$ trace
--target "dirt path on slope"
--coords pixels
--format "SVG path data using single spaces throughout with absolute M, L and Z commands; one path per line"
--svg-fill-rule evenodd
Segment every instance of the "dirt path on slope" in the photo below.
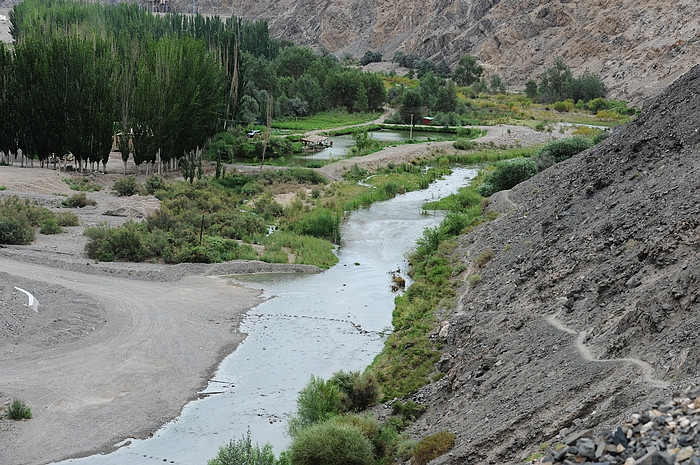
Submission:
M 584 360 L 588 362 L 607 363 L 631 363 L 637 365 L 642 371 L 642 376 L 645 382 L 654 387 L 659 388 L 668 388 L 670 384 L 662 380 L 656 379 L 654 376 L 655 369 L 647 362 L 634 357 L 611 359 L 602 359 L 595 357 L 591 351 L 585 344 L 585 342 L 588 332 L 584 331 L 578 332 L 566 326 L 561 322 L 556 319 L 560 312 L 544 317 L 546 322 L 553 327 L 568 334 L 577 335 L 574 345 L 578 352 Z

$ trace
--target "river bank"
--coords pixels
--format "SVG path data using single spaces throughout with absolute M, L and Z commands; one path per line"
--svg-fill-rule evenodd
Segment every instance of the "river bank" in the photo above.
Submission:
M 270 265 L 259 262 L 237 262 L 221 265 L 165 265 L 122 263 L 95 263 L 84 256 L 83 226 L 108 221 L 111 225 L 143 217 L 159 205 L 154 197 L 116 197 L 108 192 L 112 182 L 120 177 L 121 161 L 117 156 L 108 165 L 109 175 L 95 174 L 104 184 L 103 190 L 92 194 L 99 206 L 80 209 L 81 225 L 57 236 L 42 236 L 30 246 L 0 248 L 0 268 L 5 272 L 0 302 L 3 318 L 0 336 L 0 403 L 5 404 L 18 396 L 33 408 L 34 419 L 22 423 L 0 420 L 0 463 L 38 464 L 108 450 L 125 437 L 148 437 L 159 427 L 177 416 L 185 403 L 195 397 L 224 356 L 232 351 L 245 336 L 238 330 L 242 315 L 261 301 L 260 290 L 243 288 L 208 276 L 263 271 L 311 271 L 292 265 Z M 17 195 L 49 205 L 58 203 L 72 192 L 62 178 L 66 173 L 40 168 L 1 167 L 0 174 L 1 195 Z M 395 163 L 432 151 L 434 143 L 400 146 L 349 162 L 369 168 L 390 162 Z M 38 314 L 26 306 L 25 296 L 13 290 L 15 286 L 31 291 L 40 302 Z M 327 165 L 338 177 L 347 165 Z M 512 133 L 503 128 L 503 138 Z M 41 448 L 26 445 L 42 443 Z M 121 215 L 106 214 L 119 210 Z

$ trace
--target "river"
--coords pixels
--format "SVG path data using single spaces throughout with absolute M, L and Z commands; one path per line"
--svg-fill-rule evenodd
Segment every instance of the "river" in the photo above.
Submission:
M 215 456 L 220 446 L 242 437 L 250 429 L 252 441 L 259 444 L 270 443 L 277 454 L 289 447 L 290 439 L 286 432 L 287 420 L 295 411 L 298 392 L 306 385 L 312 375 L 327 378 L 337 371 L 363 370 L 382 349 L 386 332 L 390 331 L 395 294 L 390 291 L 391 272 L 398 270 L 405 278 L 407 270 L 406 257 L 425 228 L 437 225 L 443 217 L 440 213 L 423 213 L 423 203 L 454 193 L 476 175 L 476 169 L 457 168 L 450 175 L 431 184 L 428 189 L 405 194 L 352 213 L 342 226 L 342 239 L 338 264 L 322 273 L 309 275 L 288 274 L 260 275 L 230 278 L 248 286 L 262 288 L 267 300 L 248 313 L 240 329 L 248 335 L 234 352 L 224 359 L 201 398 L 186 405 L 178 418 L 166 424 L 149 439 L 124 441 L 124 446 L 111 454 L 67 460 L 59 464 L 98 465 L 144 465 L 168 463 L 186 465 L 204 465 Z

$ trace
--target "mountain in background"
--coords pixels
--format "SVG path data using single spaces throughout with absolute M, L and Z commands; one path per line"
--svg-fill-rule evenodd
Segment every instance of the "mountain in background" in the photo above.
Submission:
M 338 56 L 349 54 L 359 58 L 368 50 L 381 52 L 385 60 L 390 60 L 396 51 L 413 52 L 436 61 L 444 60 L 453 67 L 461 55 L 472 54 L 485 67 L 486 77 L 497 72 L 510 88 L 521 88 L 528 79 L 537 78 L 560 56 L 576 75 L 589 71 L 600 76 L 608 87 L 610 97 L 627 100 L 640 106 L 645 98 L 656 94 L 700 61 L 700 4 L 695 0 L 656 1 L 652 0 L 500 0 L 393 0 L 235 0 L 170 0 L 170 10 L 185 13 L 195 11 L 205 14 L 234 15 L 253 20 L 266 19 L 272 36 L 316 49 L 324 47 Z M 0 0 L 0 8 L 11 8 L 16 0 Z

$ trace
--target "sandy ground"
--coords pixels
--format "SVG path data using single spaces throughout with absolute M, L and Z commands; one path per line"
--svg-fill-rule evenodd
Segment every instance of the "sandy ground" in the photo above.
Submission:
M 54 237 L 39 235 L 33 245 L 0 247 L 0 408 L 19 397 L 32 408 L 34 419 L 18 422 L 0 418 L 0 464 L 39 464 L 109 450 L 124 438 L 148 436 L 166 422 L 176 417 L 188 400 L 195 398 L 218 364 L 246 336 L 237 330 L 244 313 L 261 301 L 261 290 L 237 287 L 221 276 L 229 274 L 278 270 L 315 271 L 312 267 L 266 264 L 259 262 L 233 262 L 215 265 L 188 264 L 171 266 L 153 264 L 97 263 L 84 256 L 84 227 L 105 221 L 115 225 L 130 219 L 139 220 L 160 205 L 153 196 L 120 198 L 110 193 L 110 187 L 124 169 L 117 153 L 108 165 L 108 174 L 95 173 L 84 175 L 105 187 L 101 191 L 86 194 L 97 201 L 97 206 L 74 210 L 79 216 L 82 224 Z M 84 176 L 38 167 L 0 166 L 0 196 L 18 195 L 57 209 L 66 195 L 74 194 L 62 178 Z M 354 163 L 370 169 L 391 162 L 406 162 L 435 150 L 450 150 L 451 142 L 394 146 L 370 156 L 339 161 L 320 170 L 334 180 Z M 516 142 L 525 145 L 545 142 L 551 135 L 514 127 L 495 127 L 481 142 L 507 145 Z M 14 287 L 30 291 L 39 302 L 37 312 L 27 306 L 28 298 Z
M 84 255 L 83 227 L 105 221 L 116 225 L 130 218 L 138 220 L 160 205 L 152 196 L 119 198 L 108 191 L 123 166 L 118 158 L 107 166 L 112 174 L 89 174 L 91 181 L 105 185 L 102 191 L 87 194 L 98 202 L 96 206 L 73 210 L 81 218 L 81 225 L 54 236 L 37 235 L 37 240 L 29 246 L 7 246 L 0 248 L 0 413 L 16 397 L 32 407 L 33 419 L 21 422 L 0 418 L 0 464 L 41 464 L 109 449 L 127 437 L 145 437 L 178 414 L 187 401 L 196 397 L 219 363 L 246 336 L 237 330 L 243 314 L 261 301 L 260 290 L 231 285 L 222 275 L 261 271 L 315 271 L 314 267 L 268 265 L 260 262 L 233 262 L 215 265 L 174 265 L 115 263 L 95 263 Z M 48 207 L 58 206 L 65 195 L 74 194 L 62 178 L 82 175 L 46 169 L 1 166 L 0 171 L 0 196 L 16 195 L 37 200 Z M 27 305 L 28 297 L 14 287 L 29 291 L 39 301 L 37 312 Z M 104 214 L 122 210 L 125 217 Z

